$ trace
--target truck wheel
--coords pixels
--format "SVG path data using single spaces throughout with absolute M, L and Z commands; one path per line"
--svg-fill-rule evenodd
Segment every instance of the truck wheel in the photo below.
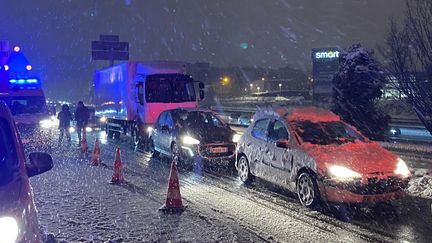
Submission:
M 254 176 L 250 173 L 250 169 L 248 160 L 246 156 L 245 155 L 241 155 L 238 162 L 238 174 L 240 178 L 244 185 L 248 185 L 252 183 L 254 179 Z
M 109 139 L 112 139 L 114 135 L 114 131 L 110 130 L 107 129 L 107 135 Z
M 121 133 L 119 132 L 114 132 L 114 139 L 116 140 L 120 140 Z
M 139 131 L 136 125 L 133 125 L 132 130 L 131 129 L 133 142 L 134 143 L 135 147 L 139 147 L 140 145 L 141 139 L 141 135 L 140 137 Z
M 310 208 L 312 208 L 318 204 L 319 202 L 320 197 L 318 188 L 317 183 L 314 177 L 310 174 L 306 172 L 302 172 L 297 179 L 297 194 L 300 201 L 303 206 Z

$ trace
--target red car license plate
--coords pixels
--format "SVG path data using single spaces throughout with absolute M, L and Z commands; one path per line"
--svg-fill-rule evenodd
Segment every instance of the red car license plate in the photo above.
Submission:
M 224 153 L 228 152 L 228 148 L 226 147 L 211 147 L 210 150 L 211 153 Z

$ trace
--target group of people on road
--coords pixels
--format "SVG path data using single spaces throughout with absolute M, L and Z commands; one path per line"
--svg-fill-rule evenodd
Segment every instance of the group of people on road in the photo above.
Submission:
M 59 143 L 61 143 L 63 139 L 65 133 L 69 144 L 71 142 L 71 132 L 70 134 L 71 121 L 74 119 L 76 122 L 76 131 L 78 135 L 78 141 L 79 139 L 78 146 L 80 143 L 84 133 L 87 126 L 90 115 L 89 111 L 82 101 L 77 102 L 77 108 L 73 118 L 70 108 L 67 104 L 62 105 L 62 109 L 58 115 L 60 135 L 59 136 Z

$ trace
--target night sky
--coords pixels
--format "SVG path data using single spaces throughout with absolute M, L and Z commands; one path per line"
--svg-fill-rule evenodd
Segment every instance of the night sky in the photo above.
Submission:
M 132 60 L 179 60 L 191 62 L 207 61 L 216 66 L 255 66 L 275 68 L 288 65 L 310 72 L 311 68 L 310 52 L 312 47 L 346 47 L 352 43 L 361 42 L 365 47 L 376 48 L 376 44 L 381 44 L 388 28 L 389 17 L 400 18 L 404 10 L 404 0 L 31 0 L 0 0 L 0 40 L 10 40 L 11 45 L 20 45 L 37 73 L 41 76 L 49 98 L 86 99 L 93 77 L 93 70 L 107 64 L 100 61 L 96 63 L 91 61 L 90 50 L 91 41 L 99 39 L 99 34 L 119 34 L 121 41 L 130 41 L 130 55 Z

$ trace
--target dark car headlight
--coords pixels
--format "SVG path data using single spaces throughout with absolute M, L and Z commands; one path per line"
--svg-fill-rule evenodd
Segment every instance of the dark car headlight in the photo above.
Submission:
M 182 143 L 186 145 L 196 145 L 200 144 L 200 141 L 199 140 L 187 135 L 186 135 L 182 137 Z
M 241 135 L 239 134 L 234 134 L 232 140 L 232 142 L 237 143 L 238 143 L 241 137 Z

